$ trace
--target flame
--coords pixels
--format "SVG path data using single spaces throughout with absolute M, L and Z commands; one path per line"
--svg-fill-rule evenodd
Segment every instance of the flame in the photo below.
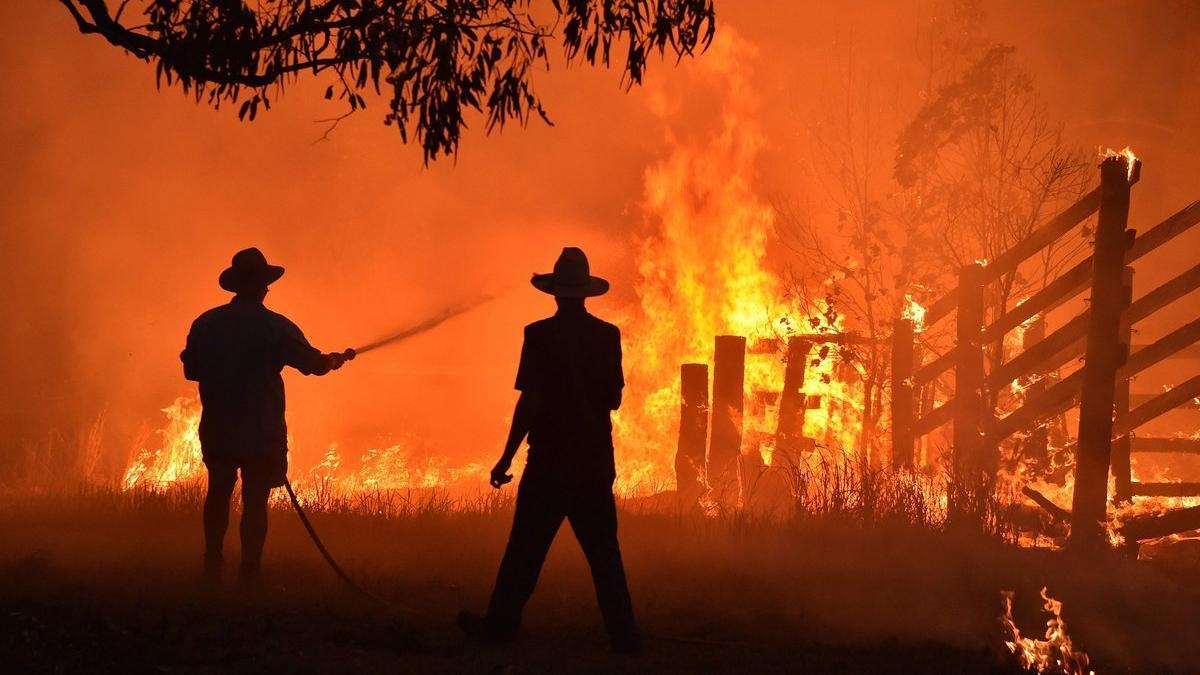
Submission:
M 454 464 L 445 456 L 416 457 L 412 449 L 412 442 L 365 450 L 359 458 L 357 471 L 343 471 L 344 463 L 337 444 L 331 444 L 319 462 L 305 472 L 295 481 L 297 487 L 332 491 L 343 495 L 378 491 L 465 487 L 468 483 L 474 487 L 487 479 L 488 468 L 480 463 Z M 198 432 L 201 410 L 201 405 L 195 397 L 180 397 L 164 410 L 167 420 L 165 427 L 156 433 L 164 440 L 161 447 L 153 449 L 140 448 L 136 451 L 121 481 L 122 489 L 146 488 L 157 489 L 200 480 L 205 475 Z
M 697 66 L 698 76 L 724 93 L 719 123 L 708 137 L 688 143 L 672 134 L 667 138 L 672 152 L 645 173 L 644 206 L 652 233 L 641 242 L 637 259 L 639 311 L 625 323 L 626 364 L 630 379 L 626 402 L 616 418 L 619 471 L 670 486 L 674 483 L 673 463 L 679 412 L 679 365 L 688 362 L 711 363 L 716 335 L 736 335 L 748 338 L 745 372 L 746 411 L 743 420 L 743 454 L 758 454 L 766 464 L 772 463 L 779 402 L 770 398 L 782 390 L 784 368 L 780 358 L 787 336 L 802 332 L 842 330 L 840 323 L 826 325 L 786 299 L 785 284 L 770 263 L 770 247 L 776 236 L 774 209 L 757 193 L 755 164 L 765 142 L 757 120 L 757 100 L 748 82 L 747 64 L 754 59 L 755 49 L 726 29 Z M 861 397 L 835 370 L 836 353 L 818 345 L 806 380 L 805 394 L 821 397 L 821 408 L 807 411 L 804 434 L 839 449 L 854 450 L 861 424 Z M 774 346 L 767 354 L 754 346 Z
M 1099 151 L 1099 155 L 1102 160 L 1117 157 L 1124 158 L 1127 164 L 1127 178 L 1132 181 L 1138 158 L 1129 145 L 1118 151 L 1103 146 Z
M 746 64 L 754 58 L 754 48 L 726 29 L 697 67 L 697 76 L 716 86 L 724 97 L 719 123 L 708 137 L 691 143 L 669 135 L 670 153 L 647 170 L 644 177 L 644 209 L 651 232 L 637 243 L 638 304 L 617 320 L 625 330 L 627 387 L 625 406 L 614 418 L 618 465 L 617 492 L 626 496 L 674 488 L 674 463 L 679 405 L 679 366 L 686 362 L 711 362 L 715 335 L 729 334 L 747 337 L 745 379 L 744 452 L 771 464 L 784 366 L 781 356 L 787 337 L 801 332 L 840 332 L 845 328 L 833 314 L 812 317 L 794 301 L 788 301 L 785 283 L 768 259 L 776 235 L 774 210 L 757 192 L 755 166 L 765 141 L 757 120 L 757 102 L 747 77 Z M 417 458 L 411 441 L 364 451 L 355 471 L 348 473 L 335 444 L 304 479 L 340 492 L 443 487 L 469 479 L 484 482 L 487 466 L 477 462 L 455 465 L 444 457 Z M 859 453 L 862 409 L 860 375 L 829 345 L 816 344 L 810 358 L 804 394 L 821 405 L 806 412 L 803 431 L 819 447 L 844 456 Z M 200 476 L 197 402 L 180 399 L 169 409 L 163 449 L 138 452 L 126 473 L 125 486 L 168 484 L 184 476 Z M 669 129 L 671 105 L 655 107 Z M 909 298 L 909 312 L 924 314 L 923 309 Z
M 1090 670 L 1088 655 L 1074 648 L 1061 615 L 1063 603 L 1049 596 L 1045 586 L 1041 591 L 1044 611 L 1049 615 L 1044 639 L 1023 638 L 1012 617 L 1012 601 L 1015 594 L 1011 591 L 1002 591 L 1004 610 L 1001 622 L 1012 637 L 1004 643 L 1018 657 L 1021 667 L 1027 671 L 1033 670 L 1039 673 L 1063 673 L 1067 675 L 1094 675 L 1094 671 Z
M 156 433 L 162 440 L 162 445 L 156 449 L 141 448 L 137 449 L 121 480 L 122 488 L 126 490 L 142 486 L 159 487 L 198 480 L 204 475 L 199 434 L 200 406 L 196 397 L 180 397 L 162 411 L 167 417 L 167 425 Z
M 902 310 L 901 318 L 912 322 L 913 326 L 914 332 L 922 332 L 925 327 L 925 320 L 927 309 L 913 298 L 911 294 L 907 293 L 904 296 L 904 304 Z

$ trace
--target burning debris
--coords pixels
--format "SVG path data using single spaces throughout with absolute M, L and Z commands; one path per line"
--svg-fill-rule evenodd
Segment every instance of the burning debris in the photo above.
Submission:
M 1044 612 L 1048 614 L 1044 639 L 1023 637 L 1013 618 L 1012 610 L 1015 593 L 1011 591 L 1002 591 L 1004 611 L 1001 621 L 1009 637 L 1004 641 L 1010 652 L 1017 656 L 1021 667 L 1025 670 L 1031 672 L 1067 675 L 1095 675 L 1095 671 L 1090 670 L 1088 655 L 1074 647 L 1061 615 L 1063 603 L 1049 596 L 1044 586 L 1041 591 Z

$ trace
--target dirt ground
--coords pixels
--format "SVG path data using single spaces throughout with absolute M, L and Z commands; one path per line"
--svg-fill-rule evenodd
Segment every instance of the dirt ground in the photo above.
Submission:
M 315 514 L 315 525 L 351 574 L 390 604 L 382 608 L 345 590 L 319 557 L 291 512 L 272 512 L 266 590 L 251 598 L 199 585 L 200 516 L 194 500 L 155 500 L 84 492 L 58 495 L 0 495 L 0 672 L 346 672 L 520 673 L 595 672 L 1018 673 L 1001 640 L 1001 590 L 1015 590 L 1017 621 L 1028 636 L 1044 630 L 1037 591 L 1044 585 L 1065 604 L 1064 616 L 1075 645 L 1091 654 L 1095 672 L 1196 672 L 1200 657 L 1200 556 L 1185 546 L 1165 560 L 1139 562 L 1024 550 L 1000 542 L 883 524 L 868 530 L 827 519 L 783 524 L 623 512 L 621 523 L 623 548 L 639 620 L 648 638 L 644 654 L 614 657 L 606 647 L 585 564 L 566 526 L 559 534 L 519 640 L 510 646 L 477 645 L 463 640 L 452 624 L 459 609 L 483 609 L 512 515 L 504 508 L 463 514 L 436 508 L 388 519 L 359 514 Z M 237 563 L 236 524 L 230 534 L 228 555 Z

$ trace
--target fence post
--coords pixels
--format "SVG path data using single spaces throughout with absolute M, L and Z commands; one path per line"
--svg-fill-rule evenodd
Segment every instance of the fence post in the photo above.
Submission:
M 1131 447 L 1131 436 L 1127 433 L 1122 435 L 1113 442 L 1111 460 L 1111 470 L 1115 480 L 1114 491 L 1114 501 L 1119 504 L 1132 502 Z M 1122 378 L 1115 382 L 1114 401 L 1114 414 L 1117 419 L 1130 411 L 1130 378 Z M 1126 266 L 1123 273 L 1122 304 L 1123 311 L 1132 304 L 1133 294 L 1134 268 Z M 1120 363 L 1128 362 L 1132 340 L 1132 324 L 1122 322 L 1120 337 Z
M 976 263 L 962 268 L 959 275 L 957 314 L 953 435 L 954 445 L 954 462 L 956 477 L 967 491 L 959 496 L 971 499 L 971 506 L 976 508 L 982 503 L 984 483 L 981 474 L 990 466 L 983 456 L 983 438 L 986 401 L 982 331 L 984 327 L 984 281 L 982 265 Z
M 1083 372 L 1071 529 L 1069 546 L 1082 549 L 1099 548 L 1105 544 L 1104 526 L 1107 516 L 1107 481 L 1110 468 L 1116 371 L 1121 364 L 1122 349 L 1120 331 L 1123 298 L 1124 254 L 1127 243 L 1126 231 L 1130 201 L 1130 167 L 1123 157 L 1113 157 L 1101 162 L 1101 198 L 1095 244 L 1087 344 Z
M 807 398 L 804 388 L 808 359 L 813 343 L 809 337 L 791 336 L 788 342 L 783 389 L 781 393 L 775 444 L 775 452 L 789 461 L 795 462 L 797 458 L 794 454 L 799 451 L 802 444 L 804 419 L 807 407 Z M 772 464 L 777 463 L 773 457 Z
M 741 452 L 744 406 L 744 379 L 746 337 L 724 335 L 715 338 L 712 390 L 712 410 L 711 429 L 707 459 L 707 472 L 708 482 L 716 499 L 725 501 L 738 496 L 732 489 L 736 486 L 738 463 Z
M 680 419 L 677 452 L 675 458 L 675 468 L 678 496 L 685 501 L 692 504 L 702 493 L 701 474 L 704 468 L 708 430 L 709 395 L 708 388 L 708 365 L 700 363 L 686 363 L 681 365 L 680 394 Z
M 891 393 L 892 445 L 892 468 L 912 468 L 914 461 L 914 452 L 915 442 L 913 430 L 914 414 L 913 385 L 914 347 L 914 324 L 911 320 L 899 319 L 893 325 Z

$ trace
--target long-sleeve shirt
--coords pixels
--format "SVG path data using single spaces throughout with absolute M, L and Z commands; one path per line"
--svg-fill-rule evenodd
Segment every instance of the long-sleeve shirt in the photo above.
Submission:
M 296 325 L 285 317 L 266 308 L 257 300 L 239 296 L 228 303 L 205 312 L 193 322 L 181 358 L 186 379 L 198 381 L 202 408 L 199 436 L 205 458 L 247 459 L 269 453 L 287 453 L 286 407 L 284 385 L 281 375 L 284 366 L 291 366 L 306 375 L 323 375 L 331 370 L 332 360 L 310 344 Z
M 538 413 L 531 423 L 529 434 L 529 453 L 525 475 L 561 481 L 612 481 L 615 476 L 614 456 L 610 412 L 620 407 L 623 385 L 620 329 L 580 309 L 562 309 L 553 316 L 526 326 L 516 384 L 517 389 L 538 399 Z

